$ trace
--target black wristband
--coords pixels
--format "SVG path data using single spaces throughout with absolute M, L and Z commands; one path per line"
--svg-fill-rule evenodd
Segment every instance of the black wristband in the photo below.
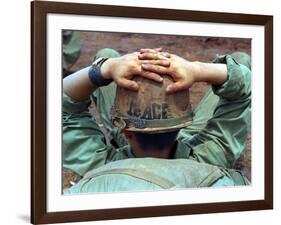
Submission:
M 88 75 L 90 80 L 94 85 L 98 87 L 103 86 L 105 86 L 112 82 L 112 79 L 104 79 L 101 75 L 101 69 L 100 69 L 102 65 L 108 58 L 100 58 L 94 62 L 90 68 L 88 72 Z

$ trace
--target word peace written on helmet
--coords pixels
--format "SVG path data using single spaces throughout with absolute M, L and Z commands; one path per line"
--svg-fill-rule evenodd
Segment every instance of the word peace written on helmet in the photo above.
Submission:
M 168 117 L 168 103 L 165 102 L 161 104 L 157 103 L 153 103 L 148 106 L 143 109 L 145 110 L 141 110 L 139 106 L 138 107 L 135 101 L 131 101 L 129 106 L 129 110 L 127 112 L 128 115 L 131 116 L 140 118 L 145 119 L 167 119 Z

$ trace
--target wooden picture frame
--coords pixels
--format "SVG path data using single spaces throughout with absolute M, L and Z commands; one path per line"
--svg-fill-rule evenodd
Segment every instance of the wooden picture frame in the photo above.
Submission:
M 257 15 L 194 11 L 166 9 L 131 7 L 85 4 L 36 1 L 31 3 L 31 112 L 31 206 L 31 222 L 35 224 L 99 220 L 105 220 L 129 218 L 184 215 L 191 214 L 213 213 L 237 211 L 273 209 L 273 17 L 265 15 Z M 187 21 L 232 24 L 243 24 L 256 25 L 264 27 L 264 83 L 265 93 L 264 112 L 265 118 L 264 131 L 264 199 L 260 200 L 252 200 L 228 202 L 170 205 L 160 206 L 138 207 L 71 211 L 47 212 L 47 111 L 47 97 L 46 93 L 47 87 L 47 14 L 64 14 L 114 17 L 155 19 L 177 21 Z

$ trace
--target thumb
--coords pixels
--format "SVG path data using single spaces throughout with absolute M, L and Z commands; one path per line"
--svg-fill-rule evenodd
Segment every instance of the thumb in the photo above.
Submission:
M 167 94 L 171 94 L 176 92 L 185 90 L 189 89 L 190 85 L 187 84 L 183 82 L 178 81 L 178 82 L 173 83 L 167 86 L 166 91 Z

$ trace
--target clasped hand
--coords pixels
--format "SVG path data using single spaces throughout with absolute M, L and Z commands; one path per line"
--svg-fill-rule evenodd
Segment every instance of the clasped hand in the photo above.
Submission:
M 117 58 L 108 59 L 102 68 L 102 73 L 105 79 L 112 79 L 116 82 L 118 86 L 124 87 L 134 91 L 138 91 L 138 85 L 136 81 L 131 80 L 135 75 L 139 75 L 157 82 L 162 82 L 163 80 L 162 75 L 170 75 L 175 82 L 167 86 L 166 93 L 169 94 L 190 88 L 196 80 L 196 68 L 195 64 L 184 59 L 178 56 L 166 52 L 162 52 L 161 47 L 156 49 L 142 49 L 138 52 L 131 53 Z

